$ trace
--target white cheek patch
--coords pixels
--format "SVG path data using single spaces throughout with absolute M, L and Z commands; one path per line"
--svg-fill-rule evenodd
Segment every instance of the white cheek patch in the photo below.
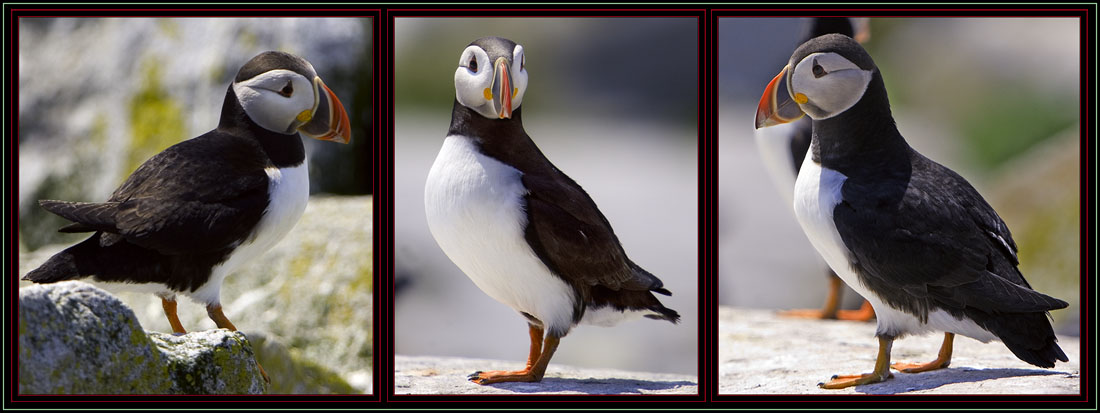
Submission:
M 801 60 L 796 66 L 791 76 L 792 93 L 800 93 L 808 97 L 808 103 L 802 106 L 804 111 L 815 120 L 827 119 L 842 113 L 859 102 L 867 88 L 873 72 L 861 69 L 853 63 L 835 53 L 814 53 Z M 815 62 L 825 70 L 826 74 L 817 78 L 812 72 Z
M 492 65 L 489 61 L 488 56 L 482 49 L 476 46 L 470 46 L 465 49 L 460 58 L 459 65 L 455 73 L 455 80 L 456 98 L 463 105 L 477 111 L 484 116 L 496 119 L 497 115 L 492 106 L 492 101 L 485 98 L 485 89 L 490 88 L 492 84 L 493 72 Z M 468 66 L 469 61 L 476 58 L 478 72 L 472 71 Z
M 513 56 L 513 64 L 511 69 L 513 78 L 513 87 L 516 91 L 512 101 L 513 110 L 520 107 L 526 88 L 528 80 L 528 76 L 525 67 L 525 56 L 522 46 L 517 45 Z
M 292 134 L 297 132 L 290 127 L 302 111 L 313 109 L 315 99 L 312 82 L 303 76 L 291 71 L 282 69 L 266 72 L 250 79 L 232 84 L 234 92 L 249 118 L 265 129 L 284 134 Z M 294 92 L 288 97 L 284 96 L 279 93 L 289 82 Z

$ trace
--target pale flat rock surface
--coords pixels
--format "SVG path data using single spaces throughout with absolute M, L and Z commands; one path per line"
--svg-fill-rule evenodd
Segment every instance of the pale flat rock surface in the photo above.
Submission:
M 395 394 L 698 394 L 697 377 L 687 375 L 647 373 L 605 369 L 590 369 L 550 363 L 543 381 L 536 383 L 501 383 L 490 385 L 479 385 L 468 381 L 466 377 L 475 371 L 500 370 L 516 370 L 522 368 L 525 360 L 505 361 L 447 357 L 409 356 L 396 355 L 395 360 Z
M 956 336 L 950 368 L 915 374 L 893 372 L 894 378 L 885 382 L 837 390 L 820 389 L 817 384 L 837 374 L 869 373 L 873 369 L 877 352 L 877 341 L 874 337 L 875 323 L 787 318 L 777 316 L 775 311 L 739 308 L 721 307 L 719 311 L 719 394 L 1079 394 L 1081 381 L 1079 366 L 1080 343 L 1078 338 L 1059 336 L 1059 345 L 1070 359 L 1068 363 L 1058 362 L 1055 368 L 1045 369 L 1030 365 L 1018 359 L 1000 342 L 983 343 L 966 337 Z M 935 358 L 944 336 L 937 334 L 907 337 L 894 341 L 891 362 L 928 362 Z

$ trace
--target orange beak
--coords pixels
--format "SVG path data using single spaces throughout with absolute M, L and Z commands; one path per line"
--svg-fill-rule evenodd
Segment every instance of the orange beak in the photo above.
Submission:
M 351 134 L 349 117 L 343 105 L 332 91 L 318 77 L 314 80 L 316 92 L 319 96 L 311 119 L 299 128 L 300 132 L 314 139 L 346 143 L 350 141 Z
M 778 87 L 785 75 L 790 65 L 783 68 L 773 79 L 767 86 L 759 103 L 755 121 L 755 128 L 758 129 L 765 127 L 791 122 L 800 118 L 804 113 L 793 100 L 787 99 L 778 104 Z
M 499 57 L 494 64 L 494 78 L 492 87 L 493 101 L 495 107 L 501 119 L 510 118 L 512 114 L 512 94 L 511 75 L 507 61 L 504 57 Z

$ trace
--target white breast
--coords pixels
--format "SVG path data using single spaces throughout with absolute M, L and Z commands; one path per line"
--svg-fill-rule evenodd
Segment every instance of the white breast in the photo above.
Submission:
M 425 189 L 425 208 L 430 231 L 445 254 L 486 294 L 518 311 L 527 313 L 542 321 L 547 329 L 567 332 L 572 325 L 573 291 L 565 282 L 551 273 L 528 245 L 524 235 L 526 220 L 524 197 L 526 193 L 521 181 L 521 172 L 503 163 L 479 153 L 469 137 L 455 135 L 447 137 L 429 173 Z
M 219 303 L 220 287 L 225 277 L 243 264 L 263 254 L 284 237 L 296 224 L 304 212 L 309 196 L 308 162 L 304 161 L 301 165 L 282 169 L 271 167 L 264 169 L 269 178 L 269 204 L 252 235 L 244 240 L 230 255 L 226 261 L 214 267 L 207 283 L 193 293 L 183 293 L 198 302 L 209 304 Z
M 960 320 L 943 311 L 937 310 L 930 312 L 927 323 L 921 323 L 917 317 L 888 306 L 860 282 L 848 259 L 849 251 L 843 242 L 833 220 L 834 207 L 842 201 L 841 189 L 847 177 L 839 172 L 824 168 L 813 161 L 811 156 L 807 155 L 800 170 L 795 186 L 794 199 L 795 214 L 809 239 L 829 265 L 846 284 L 870 302 L 876 313 L 877 333 L 900 337 L 907 334 L 923 334 L 935 331 L 946 331 L 970 337 L 985 342 L 996 337 L 969 320 Z

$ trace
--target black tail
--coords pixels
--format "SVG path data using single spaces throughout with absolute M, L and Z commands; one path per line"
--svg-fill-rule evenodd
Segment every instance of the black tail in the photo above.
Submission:
M 1066 362 L 1068 358 L 1059 346 L 1048 316 L 1047 312 L 1035 312 L 1033 313 L 1005 313 L 990 316 L 978 323 L 993 333 L 1020 359 L 1030 364 L 1045 368 L 1054 368 L 1056 360 Z
M 21 279 L 39 283 L 51 283 L 82 278 L 94 274 L 87 267 L 87 260 L 80 258 L 91 248 L 96 248 L 99 243 L 99 233 L 84 241 L 57 253 L 38 268 L 27 273 Z
M 645 314 L 646 318 L 670 321 L 675 324 L 679 322 L 680 316 L 676 311 L 666 307 L 654 296 L 653 292 L 670 295 L 668 291 L 659 287 L 652 290 L 613 290 L 597 284 L 589 290 L 590 297 L 588 307 L 593 308 L 608 306 L 621 311 L 629 310 L 636 311 L 643 311 L 648 310 L 657 314 Z
M 647 318 L 662 320 L 667 320 L 677 325 L 680 320 L 680 316 L 676 311 L 663 306 L 660 302 L 656 302 L 656 306 L 647 307 L 650 309 L 660 314 L 648 314 L 644 316 Z

